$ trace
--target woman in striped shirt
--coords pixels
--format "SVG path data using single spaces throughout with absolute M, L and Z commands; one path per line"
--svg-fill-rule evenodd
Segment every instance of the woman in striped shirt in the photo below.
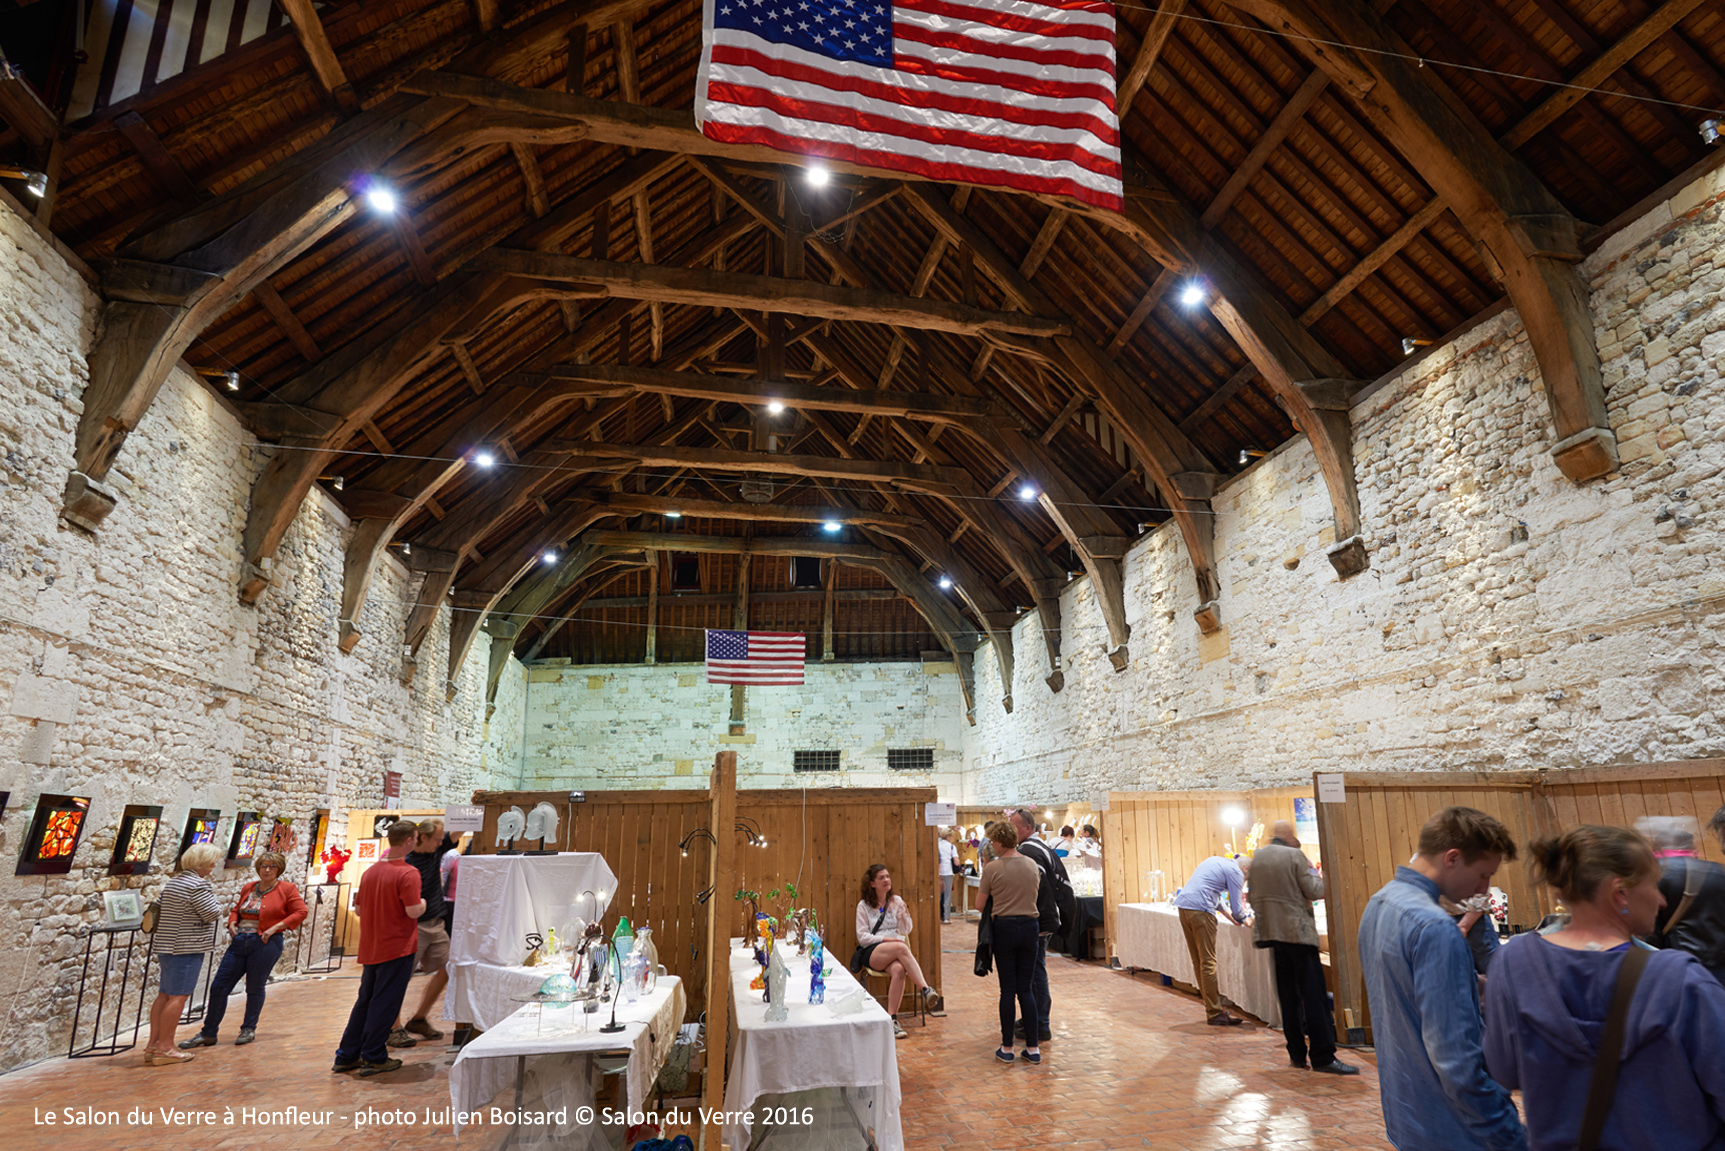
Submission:
M 207 877 L 223 856 L 222 848 L 208 843 L 193 845 L 182 854 L 178 870 L 163 888 L 158 899 L 158 917 L 152 946 L 160 964 L 160 990 L 150 1009 L 150 1035 L 143 1054 L 146 1065 L 157 1066 L 184 1063 L 194 1058 L 193 1053 L 177 1050 L 174 1045 L 175 1029 L 186 1001 L 194 989 L 204 956 L 214 949 L 215 925 L 222 913 L 222 905 Z

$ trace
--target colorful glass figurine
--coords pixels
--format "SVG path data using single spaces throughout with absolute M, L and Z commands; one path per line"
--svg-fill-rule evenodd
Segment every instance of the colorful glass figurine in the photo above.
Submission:
M 825 997 L 824 964 L 824 943 L 818 928 L 811 925 L 805 936 L 809 946 L 811 979 L 809 1004 L 823 1004 Z
M 785 1021 L 788 1017 L 788 1005 L 786 991 L 788 972 L 784 959 L 785 947 L 778 946 L 771 949 L 770 963 L 766 981 L 767 985 L 765 1020 L 771 1022 Z

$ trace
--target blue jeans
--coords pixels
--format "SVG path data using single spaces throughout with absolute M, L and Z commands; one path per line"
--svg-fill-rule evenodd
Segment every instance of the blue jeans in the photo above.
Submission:
M 359 1057 L 374 1064 L 389 1058 L 386 1042 L 399 1012 L 415 966 L 416 954 L 411 953 L 382 963 L 363 965 L 359 993 L 335 1055 L 336 1063 L 348 1063 Z
M 1000 985 L 998 1010 L 1002 1036 L 1001 1047 L 1009 1049 L 1013 1046 L 1015 1003 L 1025 1022 L 1027 1046 L 1035 1045 L 1041 1027 L 1037 1004 L 1032 991 L 1039 939 L 1037 919 L 1027 917 L 996 917 L 992 919 L 992 950 Z
M 273 935 L 267 942 L 260 942 L 259 934 L 247 932 L 234 937 L 214 975 L 201 1030 L 202 1035 L 212 1040 L 216 1038 L 227 1008 L 229 996 L 242 977 L 246 980 L 246 1004 L 242 1029 L 256 1029 L 265 1000 L 267 981 L 283 951 L 284 941 L 282 934 Z

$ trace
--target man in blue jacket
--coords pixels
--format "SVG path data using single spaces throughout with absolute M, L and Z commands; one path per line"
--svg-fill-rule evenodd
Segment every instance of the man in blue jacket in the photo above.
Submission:
M 1398 1151 L 1527 1151 L 1527 1136 L 1509 1094 L 1488 1075 L 1484 1060 L 1479 992 L 1470 947 L 1438 902 L 1440 896 L 1458 903 L 1489 890 L 1490 880 L 1503 862 L 1516 858 L 1517 847 L 1503 823 L 1475 808 L 1450 807 L 1432 816 L 1420 831 L 1417 854 L 1368 903 L 1360 925 L 1359 946 L 1377 1052 L 1382 1106 L 1387 1135 Z

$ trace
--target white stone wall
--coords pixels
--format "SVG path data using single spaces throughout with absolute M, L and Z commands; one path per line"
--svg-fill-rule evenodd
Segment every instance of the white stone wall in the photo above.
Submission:
M 64 1052 L 83 946 L 76 930 L 103 917 L 100 891 L 128 883 L 107 877 L 106 867 L 123 808 L 128 802 L 164 806 L 153 875 L 128 881 L 148 895 L 164 880 L 191 806 L 221 808 L 224 837 L 237 810 L 256 809 L 305 821 L 317 807 L 331 808 L 338 828 L 350 806 L 380 806 L 384 770 L 402 771 L 404 807 L 460 802 L 489 781 L 482 763 L 484 654 L 469 660 L 454 704 L 443 699 L 448 619 L 442 618 L 420 654 L 427 673 L 413 691 L 400 685 L 399 633 L 418 579 L 391 561 L 379 575 L 363 614 L 364 639 L 350 656 L 335 645 L 346 517 L 320 493 L 309 499 L 278 553 L 275 582 L 255 610 L 239 604 L 240 545 L 251 485 L 268 454 L 200 382 L 174 372 L 107 478 L 120 500 L 96 537 L 60 523 L 58 511 L 99 314 L 96 299 L 79 275 L 9 211 L 0 210 L 0 667 L 0 789 L 12 792 L 0 829 L 0 985 L 8 989 L 0 1069 Z M 94 800 L 70 876 L 14 877 L 15 863 L 40 793 L 86 794 Z M 243 873 L 216 874 L 225 895 L 235 893 Z
M 966 800 L 1062 802 L 1113 790 L 1298 784 L 1316 770 L 1522 768 L 1628 763 L 1721 755 L 1725 577 L 1719 475 L 1725 464 L 1725 259 L 1724 178 L 1716 171 L 1608 242 L 1585 263 L 1622 470 L 1581 487 L 1562 477 L 1547 453 L 1555 440 L 1537 367 L 1516 313 L 1506 312 L 1430 355 L 1354 407 L 1354 451 L 1371 569 L 1342 583 L 1324 557 L 1333 525 L 1325 489 L 1306 441 L 1294 440 L 1225 487 L 1214 501 L 1223 634 L 1200 637 L 1190 564 L 1172 529 L 1159 529 L 1130 552 L 1126 580 L 1132 666 L 1116 675 L 1101 654 L 1106 635 L 1085 579 L 1063 595 L 1066 690 L 1051 695 L 1034 612 L 1016 628 L 1015 713 L 1002 713 L 995 661 L 978 652 L 978 724 L 965 738 Z
M 701 664 L 530 667 L 527 674 L 525 788 L 625 789 L 704 786 L 716 752 L 737 751 L 739 786 L 754 788 L 935 786 L 943 800 L 958 797 L 964 708 L 955 665 L 949 662 L 808 663 L 803 688 L 747 688 L 744 734 L 729 735 L 730 687 L 707 684 Z M 793 773 L 794 750 L 835 749 L 842 753 L 839 772 Z M 886 769 L 888 748 L 933 748 L 934 772 Z

